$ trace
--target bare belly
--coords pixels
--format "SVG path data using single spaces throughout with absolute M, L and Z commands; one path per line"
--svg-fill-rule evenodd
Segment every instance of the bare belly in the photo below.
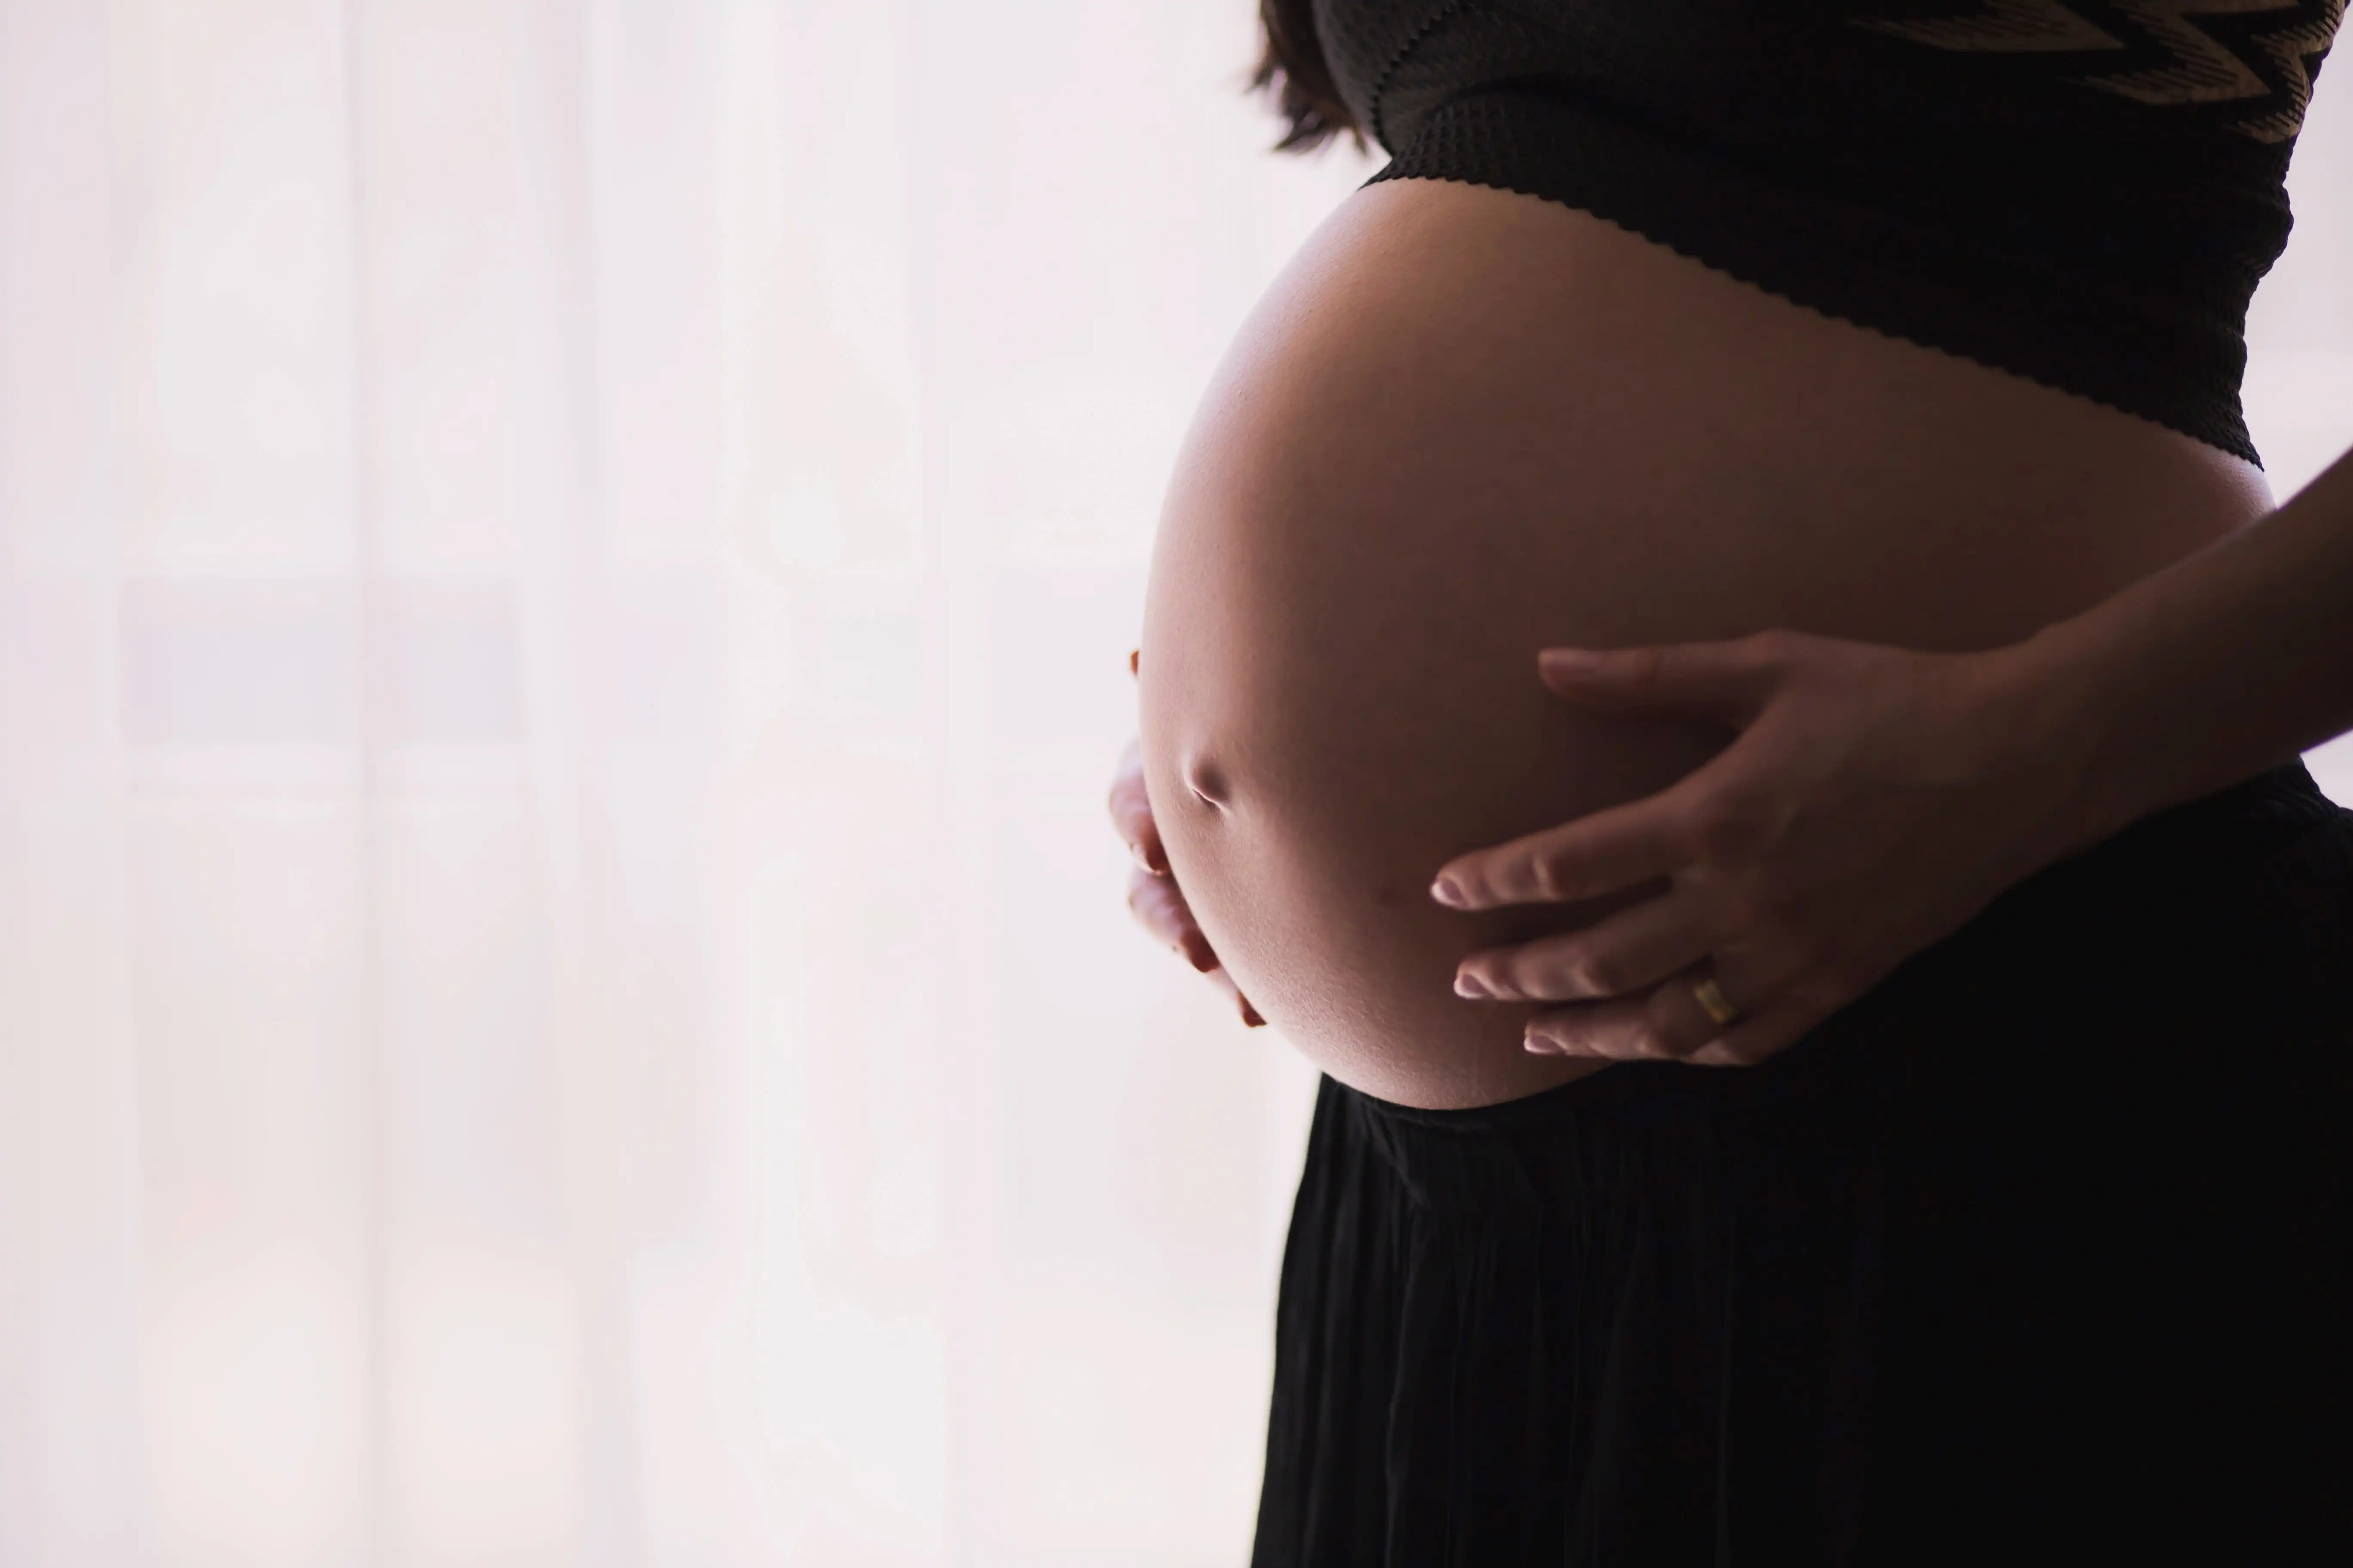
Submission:
M 1776 626 L 1930 648 L 1995 647 L 2067 616 L 2262 515 L 2273 503 L 2258 469 L 2180 434 L 2033 383 L 1810 312 L 1568 207 L 1480 187 L 1406 180 L 1359 190 L 1320 229 L 1252 314 L 1214 380 L 1178 462 L 1155 542 L 1141 648 L 1141 715 L 1147 787 L 1174 870 L 1203 929 L 1244 992 L 1279 1031 L 1336 1079 L 1382 1099 L 1426 1108 L 1494 1104 L 1595 1069 L 1520 1048 L 1530 1005 L 1461 1001 L 1450 989 L 1454 965 L 1472 950 L 1592 922 L 1605 906 L 1550 906 L 1465 916 L 1426 898 L 1436 867 L 1454 855 L 1655 790 L 1700 763 L 1728 738 L 1710 727 L 1580 716 L 1537 683 L 1538 647 L 1724 637 Z

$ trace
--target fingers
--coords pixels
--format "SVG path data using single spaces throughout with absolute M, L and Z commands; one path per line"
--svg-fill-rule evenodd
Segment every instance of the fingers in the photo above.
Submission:
M 1691 988 L 1698 974 L 1687 972 L 1651 988 L 1647 994 L 1541 1014 L 1529 1021 L 1524 1032 L 1524 1045 L 1533 1054 L 1584 1056 L 1622 1060 L 1681 1059 L 1715 1040 L 1725 1031 L 1704 1011 Z
M 1578 818 L 1567 824 L 1460 856 L 1440 867 L 1430 893 L 1440 903 L 1461 910 L 1480 910 L 1516 904 L 1572 901 L 1622 890 L 1672 873 L 1694 859 L 1684 822 L 1691 802 L 1705 786 L 1705 767 L 1662 793 Z
M 1530 1054 L 1587 1057 L 1615 1060 L 1683 1060 L 1715 1041 L 1725 1032 L 1700 1006 L 1686 979 L 1668 980 L 1647 994 L 1547 1012 L 1530 1020 L 1524 1032 L 1524 1044 Z
M 1175 880 L 1137 868 L 1130 872 L 1128 906 L 1140 922 L 1160 942 L 1182 953 L 1197 970 L 1206 973 L 1219 967 L 1205 936 L 1201 933 Z
M 1536 1054 L 1597 1055 L 1623 1059 L 1683 1059 L 1716 1041 L 1748 1018 L 1793 1001 L 1789 987 L 1795 965 L 1743 950 L 1701 954 L 1651 982 L 1629 987 L 1608 1001 L 1540 1014 L 1530 1020 L 1525 1031 L 1527 1048 Z M 1699 998 L 1696 984 L 1712 978 L 1722 998 L 1745 1016 L 1730 1025 L 1719 1023 Z M 1660 900 L 1653 906 L 1666 906 L 1678 900 Z
M 1758 973 L 1718 962 L 1685 970 L 1643 995 L 1556 1009 L 1535 1016 L 1525 1027 L 1525 1045 L 1531 1053 L 1597 1058 L 1616 1060 L 1677 1060 L 1699 1066 L 1750 1066 L 1766 1059 L 1798 1042 L 1843 1004 L 1826 1001 L 1818 988 L 1760 979 Z M 1698 979 L 1711 974 L 1742 1016 L 1729 1025 L 1717 1023 L 1694 991 Z
M 1130 874 L 1129 908 L 1147 929 L 1181 954 L 1232 1000 L 1246 1027 L 1262 1027 L 1266 1022 L 1219 963 L 1173 878 L 1145 791 L 1139 738 L 1131 741 L 1121 755 L 1109 795 L 1109 805 L 1114 823 L 1136 861 L 1137 868 Z M 1140 649 L 1130 651 L 1130 675 L 1140 677 Z
M 1663 1059 L 1669 1054 L 1650 1028 L 1646 999 L 1633 998 L 1586 1004 L 1548 1011 L 1531 1019 L 1524 1030 L 1524 1045 L 1529 1054 L 1570 1056 L 1614 1060 Z
M 1155 874 L 1166 874 L 1168 864 L 1145 788 L 1139 737 L 1131 740 L 1119 757 L 1107 803 L 1116 828 L 1138 865 Z M 1132 676 L 1140 676 L 1140 649 L 1131 650 L 1129 664 Z
M 1638 903 L 1584 931 L 1471 954 L 1458 967 L 1455 989 L 1460 995 L 1504 1000 L 1594 1001 L 1647 991 L 1705 958 L 1727 935 L 1727 923 L 1705 900 L 1690 894 L 1672 894 Z
M 1128 906 L 1141 923 L 1160 942 L 1180 953 L 1196 970 L 1206 974 L 1233 1001 L 1246 1026 L 1263 1026 L 1265 1022 L 1221 965 L 1205 935 L 1201 932 L 1174 879 L 1138 868 L 1130 871 Z
M 1751 1066 L 1782 1051 L 1804 1037 L 1820 1019 L 1791 1009 L 1745 1021 L 1727 1029 L 1715 1040 L 1691 1052 L 1683 1060 L 1697 1066 L 1727 1067 Z
M 1121 754 L 1108 795 L 1107 804 L 1116 829 L 1138 865 L 1150 873 L 1165 875 L 1169 868 L 1165 848 L 1160 837 L 1146 789 L 1139 738 L 1131 741 Z
M 1266 1021 L 1242 994 L 1228 972 L 1220 968 L 1209 974 L 1210 982 L 1226 993 L 1236 1005 L 1241 1019 L 1247 1027 L 1265 1026 Z
M 1655 646 L 1610 650 L 1553 647 L 1539 651 L 1539 678 L 1558 694 L 1596 711 L 1672 711 L 1709 717 L 1738 726 L 1748 721 L 1797 653 L 1799 637 L 1778 631 L 1728 641 Z

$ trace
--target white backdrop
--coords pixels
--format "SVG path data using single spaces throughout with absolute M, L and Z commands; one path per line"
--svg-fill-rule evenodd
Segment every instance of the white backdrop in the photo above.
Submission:
M 1303 236 L 1374 164 L 1267 157 L 1275 122 L 1236 92 L 1255 42 L 1246 0 L 0 0 L 0 1565 L 1239 1564 L 1256 1494 L 1276 1262 L 1313 1075 L 1128 924 L 1103 789 L 1134 712 L 1127 670 L 1159 490 L 1193 400 L 1243 310 Z M 2296 169 L 2299 237 L 2258 304 L 2250 409 L 2282 499 L 2353 441 L 2353 92 L 2323 89 Z

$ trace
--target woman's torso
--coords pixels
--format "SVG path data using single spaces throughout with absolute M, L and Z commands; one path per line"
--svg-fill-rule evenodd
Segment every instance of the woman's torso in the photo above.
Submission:
M 1592 922 L 1606 906 L 1538 907 L 1468 917 L 1435 906 L 1425 888 L 1442 860 L 1656 789 L 1705 759 L 1726 737 L 1703 724 L 1580 716 L 1538 685 L 1537 647 L 1727 637 L 1773 626 L 1932 648 L 1989 647 L 2027 635 L 2218 539 L 2273 505 L 2257 468 L 2187 436 L 2081 397 L 1802 309 L 1569 206 L 1466 184 L 1405 178 L 1356 192 L 1306 245 L 1246 323 L 1205 399 L 1168 491 L 1149 584 L 1139 674 L 1147 786 L 1174 869 L 1208 937 L 1259 1010 L 1331 1076 L 1381 1099 L 1434 1109 L 1502 1102 L 1594 1069 L 1520 1048 L 1529 1005 L 1463 1002 L 1451 993 L 1452 969 L 1472 950 Z

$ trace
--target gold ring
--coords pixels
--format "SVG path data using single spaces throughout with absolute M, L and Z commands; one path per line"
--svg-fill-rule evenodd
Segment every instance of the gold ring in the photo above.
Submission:
M 1715 979 L 1711 976 L 1694 983 L 1691 994 L 1718 1026 L 1729 1026 L 1738 1022 L 1744 1016 L 1742 1010 L 1726 998 Z

